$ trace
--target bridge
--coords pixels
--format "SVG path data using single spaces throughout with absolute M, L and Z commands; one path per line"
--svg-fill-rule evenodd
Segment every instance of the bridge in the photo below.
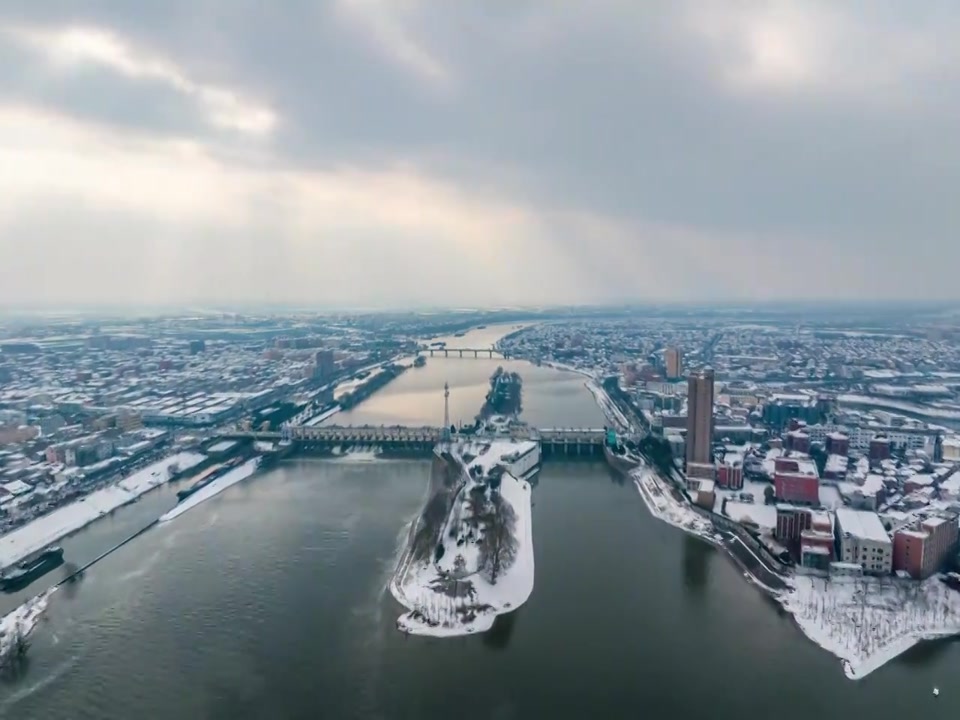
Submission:
M 431 357 L 437 356 L 467 358 L 471 357 L 476 358 L 496 358 L 509 359 L 507 354 L 492 348 L 466 348 L 444 347 L 423 347 L 419 349 L 417 354 L 427 354 Z
M 379 446 L 388 450 L 411 451 L 431 451 L 443 438 L 442 428 L 431 426 L 410 427 L 406 426 L 322 426 L 288 425 L 281 432 L 261 431 L 236 431 L 225 433 L 221 437 L 232 439 L 245 439 L 271 442 L 288 441 L 303 449 L 310 450 L 321 450 L 341 446 L 358 445 Z M 583 456 L 601 455 L 606 433 L 603 428 L 541 428 L 518 427 L 511 432 L 511 438 L 518 440 L 533 440 L 539 442 L 545 457 L 556 455 Z M 453 435 L 454 442 L 461 441 L 492 439 L 487 436 L 463 435 Z

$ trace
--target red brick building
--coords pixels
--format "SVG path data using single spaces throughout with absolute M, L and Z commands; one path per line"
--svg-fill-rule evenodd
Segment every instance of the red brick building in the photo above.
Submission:
M 838 432 L 834 432 L 826 435 L 826 452 L 829 454 L 840 455 L 845 457 L 849 455 L 849 438 L 846 434 Z
M 810 459 L 778 458 L 775 462 L 774 485 L 776 498 L 782 502 L 815 505 L 819 505 L 819 476 L 815 464 Z
M 810 435 L 804 430 L 799 429 L 790 431 L 786 435 L 786 449 L 801 453 L 810 453 L 811 440 Z
M 884 437 L 875 437 L 870 441 L 869 452 L 869 460 L 878 462 L 890 458 L 890 440 Z
M 807 508 L 780 503 L 777 507 L 777 523 L 775 531 L 775 537 L 779 542 L 786 543 L 799 541 L 804 531 L 810 529 L 812 524 L 811 511 Z
M 735 460 L 726 458 L 718 464 L 716 479 L 717 485 L 722 488 L 735 490 L 739 490 L 743 488 L 743 466 L 742 457 L 738 456 Z
M 893 549 L 893 571 L 903 570 L 916 579 L 925 579 L 941 568 L 956 550 L 958 541 L 958 516 L 952 515 L 931 517 L 920 522 L 918 526 L 897 531 L 894 536 Z

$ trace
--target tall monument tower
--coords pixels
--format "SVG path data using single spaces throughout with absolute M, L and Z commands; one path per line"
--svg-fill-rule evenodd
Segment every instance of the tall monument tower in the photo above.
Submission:
M 450 393 L 449 388 L 449 384 L 445 381 L 444 390 L 444 418 L 442 432 L 442 437 L 444 441 L 450 441 L 450 427 L 449 404 L 449 397 Z

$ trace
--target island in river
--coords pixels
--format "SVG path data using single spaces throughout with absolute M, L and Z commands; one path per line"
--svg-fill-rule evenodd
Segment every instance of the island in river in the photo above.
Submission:
M 504 416 L 518 416 L 522 410 L 522 379 L 518 372 L 506 371 L 499 365 L 490 378 L 490 387 L 487 393 L 480 415 L 481 420 L 495 415 Z
M 432 467 L 430 496 L 422 513 L 411 525 L 408 540 L 389 587 L 393 595 L 408 611 L 397 620 L 397 627 L 406 633 L 439 636 L 454 636 L 489 630 L 497 616 L 514 610 L 527 601 L 533 590 L 534 566 L 530 483 L 511 474 L 511 462 L 540 450 L 536 442 L 489 439 L 462 443 L 437 451 Z

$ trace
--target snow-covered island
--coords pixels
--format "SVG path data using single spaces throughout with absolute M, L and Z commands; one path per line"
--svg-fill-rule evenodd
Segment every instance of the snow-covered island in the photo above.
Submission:
M 811 640 L 840 659 L 847 677 L 854 680 L 862 678 L 922 641 L 960 635 L 960 594 L 934 576 L 922 582 L 892 577 L 846 576 L 835 574 L 826 577 L 793 573 L 781 578 L 786 587 L 781 589 L 768 588 L 760 578 L 745 572 L 752 582 L 772 596 L 794 619 L 801 631 Z M 649 466 L 643 466 L 632 473 L 634 484 L 652 515 L 665 522 L 715 545 L 723 547 L 723 537 L 708 519 L 678 498 L 667 480 Z M 772 574 L 774 569 L 754 554 L 753 559 Z
M 0 669 L 3 669 L 20 654 L 25 651 L 30 636 L 42 618 L 52 594 L 56 591 L 56 586 L 27 601 L 0 619 Z
M 534 583 L 531 488 L 528 478 L 539 465 L 539 446 L 536 442 L 505 439 L 488 439 L 452 445 L 436 451 L 431 473 L 430 492 L 424 511 L 412 522 L 407 542 L 389 587 L 395 599 L 409 611 L 398 618 L 397 627 L 406 633 L 436 636 L 454 636 L 486 631 L 492 627 L 496 616 L 518 609 L 531 595 Z

